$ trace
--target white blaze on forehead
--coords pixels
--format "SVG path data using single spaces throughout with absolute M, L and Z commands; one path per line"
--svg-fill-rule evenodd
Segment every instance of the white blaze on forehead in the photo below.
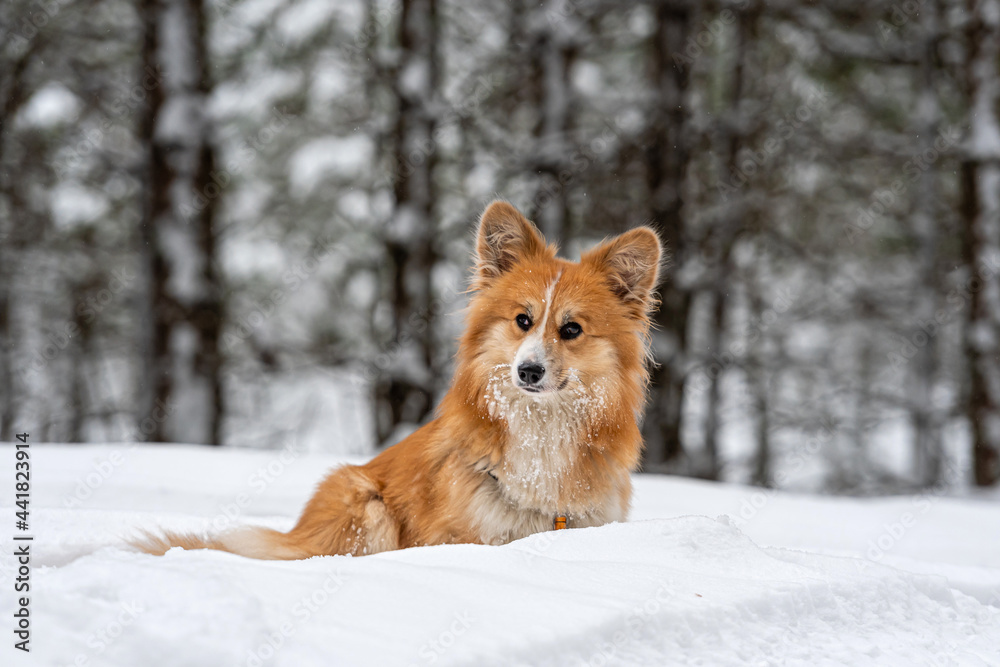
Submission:
M 519 348 L 512 367 L 512 373 L 516 379 L 517 369 L 520 364 L 530 361 L 546 366 L 546 358 L 543 340 L 548 319 L 552 310 L 553 297 L 555 289 L 562 275 L 561 270 L 556 278 L 547 286 L 543 303 L 542 321 L 534 327 L 531 334 L 523 342 Z
M 540 336 L 544 334 L 544 330 L 550 313 L 552 309 L 551 306 L 552 304 L 554 291 L 561 277 L 562 272 L 560 271 L 555 280 L 550 283 L 547 287 L 544 300 L 545 308 L 542 322 L 537 332 Z

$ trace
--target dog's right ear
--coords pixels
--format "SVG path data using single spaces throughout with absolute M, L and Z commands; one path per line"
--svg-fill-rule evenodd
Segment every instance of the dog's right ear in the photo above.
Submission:
M 504 201 L 497 200 L 488 205 L 481 217 L 479 224 L 476 247 L 476 275 L 472 286 L 472 290 L 481 290 L 524 258 L 545 253 L 546 243 L 539 230 L 512 205 Z

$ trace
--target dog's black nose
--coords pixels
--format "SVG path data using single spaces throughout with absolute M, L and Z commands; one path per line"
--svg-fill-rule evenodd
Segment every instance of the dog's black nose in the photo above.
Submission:
M 528 385 L 537 385 L 542 379 L 545 373 L 544 367 L 536 363 L 523 363 L 518 368 L 518 376 L 520 381 Z

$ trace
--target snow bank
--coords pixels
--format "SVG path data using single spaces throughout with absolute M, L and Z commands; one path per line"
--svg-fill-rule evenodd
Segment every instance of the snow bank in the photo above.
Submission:
M 287 528 L 331 458 L 314 455 L 165 446 L 72 447 L 32 446 L 34 479 L 33 652 L 28 657 L 3 646 L 4 665 L 458 665 L 1000 665 L 1000 610 L 955 589 L 946 576 L 915 573 L 882 564 L 894 557 L 929 569 L 948 568 L 969 580 L 997 575 L 997 506 L 986 503 L 937 498 L 878 560 L 864 558 L 864 544 L 876 526 L 915 508 L 914 499 L 875 500 L 809 499 L 770 493 L 761 500 L 752 489 L 665 478 L 637 477 L 636 517 L 648 519 L 596 528 L 539 534 L 503 547 L 460 545 L 419 548 L 360 558 L 326 557 L 291 563 L 254 561 L 218 552 L 173 550 L 161 559 L 120 550 L 120 537 L 139 524 L 195 529 L 244 520 Z M 2 562 L 4 591 L 11 591 L 9 542 Z M 0 600 L 0 616 L 10 620 L 14 602 L 7 593 Z M 688 513 L 715 514 L 724 507 L 732 517 L 677 516 Z M 945 527 L 934 549 L 927 535 Z M 11 519 L 10 497 L 4 496 L 4 520 Z M 858 549 L 860 558 L 828 555 Z

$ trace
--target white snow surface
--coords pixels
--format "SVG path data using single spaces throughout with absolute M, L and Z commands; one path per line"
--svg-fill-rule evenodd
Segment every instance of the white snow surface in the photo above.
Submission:
M 257 561 L 219 552 L 174 550 L 159 558 L 125 550 L 122 538 L 139 526 L 201 531 L 246 522 L 288 528 L 326 469 L 344 461 L 328 455 L 170 445 L 36 445 L 31 446 L 32 492 L 31 654 L 13 650 L 13 491 L 4 491 L 1 515 L 8 529 L 0 545 L 0 617 L 4 618 L 2 665 L 245 666 L 374 665 L 899 665 L 1000 665 L 1000 505 L 995 500 L 947 498 L 940 494 L 882 499 L 812 497 L 660 476 L 636 475 L 632 521 L 603 527 L 543 533 L 505 546 L 453 545 L 416 548 L 358 558 L 335 556 L 292 562 Z M 0 455 L 13 462 L 13 447 L 2 446 Z

